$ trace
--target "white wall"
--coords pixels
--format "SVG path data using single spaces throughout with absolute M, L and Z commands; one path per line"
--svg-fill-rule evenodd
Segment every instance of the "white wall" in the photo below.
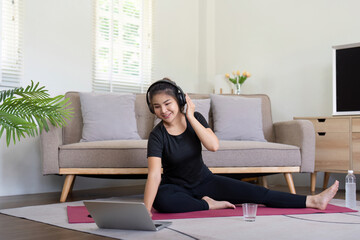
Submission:
M 215 26 L 216 38 L 215 42 L 216 62 L 216 74 L 222 74 L 240 68 L 245 69 L 253 74 L 243 86 L 243 93 L 264 93 L 269 95 L 272 102 L 273 121 L 291 120 L 294 116 L 330 116 L 332 112 L 332 46 L 342 44 L 360 42 L 360 16 L 357 11 L 360 7 L 360 2 L 355 0 L 338 1 L 334 0 L 307 0 L 301 1 L 289 0 L 256 1 L 250 0 L 216 0 Z M 296 185 L 309 184 L 309 176 L 302 174 L 295 177 Z M 343 180 L 346 175 L 337 175 L 336 177 Z M 280 180 L 284 182 L 282 176 L 277 176 Z
M 179 84 L 184 92 L 196 92 L 198 79 L 198 53 L 199 9 L 197 0 L 154 0 L 154 31 L 153 35 L 154 39 L 153 72 L 154 72 L 153 79 L 156 80 L 168 77 Z
M 250 71 L 253 75 L 243 86 L 242 93 L 265 93 L 271 97 L 274 121 L 290 120 L 295 116 L 308 116 L 331 115 L 331 76 L 331 46 L 341 44 L 360 42 L 360 16 L 356 13 L 360 6 L 360 2 L 353 0 L 338 1 L 334 0 L 299 1 L 291 0 L 254 1 L 250 0 L 154 0 L 154 80 L 159 79 L 165 76 L 172 78 L 187 92 L 212 92 L 213 88 L 222 86 L 225 90 L 229 85 L 221 76 L 238 69 Z M 93 0 L 26 0 L 24 10 L 25 16 L 24 35 L 25 85 L 32 80 L 41 82 L 53 94 L 61 94 L 69 90 L 91 91 Z M 59 176 L 42 176 L 39 143 L 39 138 L 29 138 L 7 148 L 2 137 L 0 141 L 0 196 L 40 192 L 61 191 L 63 178 Z M 131 184 L 125 181 L 81 178 L 76 181 L 75 189 Z M 308 174 L 295 175 L 295 185 L 309 185 Z M 285 183 L 280 176 L 270 178 L 270 182 Z M 344 179 L 344 174 L 336 176 Z
M 28 82 L 31 80 L 42 82 L 52 94 L 63 94 L 65 91 L 72 90 L 91 91 L 92 49 L 93 43 L 92 27 L 93 19 L 93 0 L 79 0 L 75 1 L 67 0 L 63 1 L 51 0 L 26 0 L 24 8 L 25 17 L 24 22 L 24 79 Z

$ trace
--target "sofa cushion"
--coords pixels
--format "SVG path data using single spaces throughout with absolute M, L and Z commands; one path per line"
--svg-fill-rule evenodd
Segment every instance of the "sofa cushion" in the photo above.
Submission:
M 146 148 L 147 150 L 147 140 L 118 140 L 114 141 L 83 142 L 59 146 L 59 164 L 60 168 L 113 168 L 122 167 L 126 168 L 147 167 Z M 209 167 L 269 167 L 292 166 L 301 166 L 300 149 L 296 146 L 266 142 L 244 141 L 220 141 L 220 149 L 216 152 L 211 152 L 204 149 L 202 153 L 205 164 Z
M 81 92 L 80 95 L 81 108 L 83 121 L 82 141 L 99 141 L 108 140 L 131 139 L 140 139 L 139 134 L 138 136 L 135 114 L 135 100 L 136 96 L 133 94 L 120 94 L 108 93 L 104 94 L 98 93 L 89 93 Z
M 299 147 L 290 145 L 281 144 L 266 142 L 244 141 L 223 141 L 220 141 L 219 151 L 215 152 L 211 152 L 203 148 L 203 157 L 205 164 L 209 167 L 271 167 L 294 166 L 301 166 L 301 156 Z
M 202 114 L 207 122 L 208 123 L 209 123 L 209 119 L 210 103 L 210 98 L 206 98 L 208 99 L 191 99 L 195 105 L 195 111 L 196 111 Z M 155 126 L 162 120 L 156 117 L 155 116 L 154 126 Z M 186 111 L 186 109 L 187 105 L 186 104 L 184 111 Z
M 256 141 L 265 141 L 262 124 L 261 99 L 259 98 L 250 98 L 235 96 L 227 96 L 211 94 L 211 107 L 213 115 L 214 127 L 214 132 L 220 140 L 233 140 Z
M 143 167 L 147 167 L 147 140 L 118 140 L 114 141 L 107 141 L 85 142 L 76 143 L 60 146 L 59 153 L 59 162 L 60 168 L 122 168 Z

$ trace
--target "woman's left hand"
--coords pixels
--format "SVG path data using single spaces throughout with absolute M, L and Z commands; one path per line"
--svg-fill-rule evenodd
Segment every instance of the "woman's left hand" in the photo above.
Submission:
M 188 95 L 188 94 L 185 95 L 187 106 L 186 111 L 186 115 L 189 119 L 189 117 L 193 117 L 194 115 L 195 109 L 195 105 L 192 101 Z
M 187 94 L 185 95 L 187 105 L 186 112 L 186 116 L 196 133 L 200 140 L 207 150 L 216 152 L 219 147 L 219 141 L 217 137 L 214 133 L 210 128 L 205 128 L 194 116 L 195 109 L 195 105 Z

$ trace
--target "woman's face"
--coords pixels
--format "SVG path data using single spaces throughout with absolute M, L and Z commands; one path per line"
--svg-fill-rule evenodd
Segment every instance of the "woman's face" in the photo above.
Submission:
M 153 106 L 154 110 L 156 116 L 164 121 L 164 122 L 169 123 L 173 121 L 173 119 L 175 119 L 179 112 L 179 107 L 177 102 L 175 98 L 174 97 L 163 92 L 164 93 L 159 93 L 153 96 L 151 101 Z

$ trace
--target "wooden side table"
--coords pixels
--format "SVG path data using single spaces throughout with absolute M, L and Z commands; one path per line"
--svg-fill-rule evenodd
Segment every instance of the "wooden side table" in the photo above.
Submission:
M 328 184 L 330 173 L 346 173 L 350 169 L 354 170 L 354 173 L 360 173 L 360 116 L 336 116 L 334 117 L 295 117 L 296 120 L 308 120 L 312 122 L 315 128 L 316 140 L 315 163 L 315 171 L 311 175 L 311 191 L 315 193 L 316 177 L 317 172 L 325 172 L 323 188 L 326 188 Z

